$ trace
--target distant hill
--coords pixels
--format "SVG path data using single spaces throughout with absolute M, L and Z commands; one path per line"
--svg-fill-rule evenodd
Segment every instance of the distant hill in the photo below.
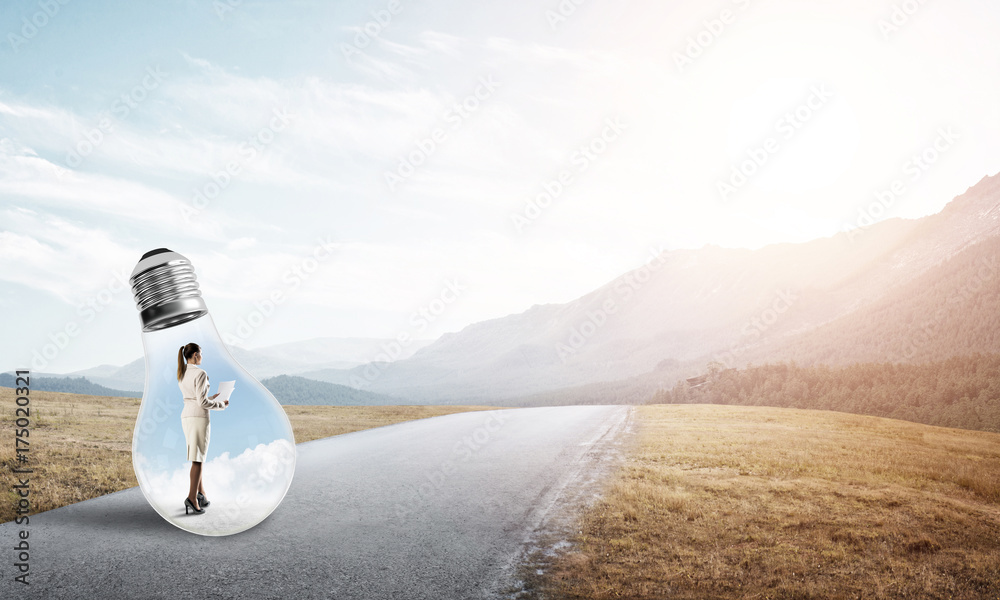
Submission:
M 282 375 L 265 379 L 260 382 L 275 396 L 281 405 L 329 405 L 344 406 L 389 405 L 412 404 L 401 398 L 367 392 L 345 386 L 312 380 L 296 376 Z
M 30 376 L 30 389 L 34 390 L 81 394 L 96 396 L 125 397 L 140 398 L 143 392 L 127 391 L 109 388 L 93 382 L 84 377 L 75 378 L 69 377 L 46 377 Z M 15 377 L 8 372 L 0 373 L 0 387 L 15 388 Z
M 402 398 L 361 391 L 349 387 L 311 380 L 302 377 L 281 375 L 260 381 L 275 397 L 283 405 L 337 405 L 350 406 L 411 404 Z M 30 381 L 30 389 L 35 390 L 101 396 L 142 398 L 142 392 L 126 391 L 109 388 L 90 381 L 85 377 L 40 377 L 32 375 Z M 0 387 L 14 388 L 15 376 L 5 372 L 0 374 Z
M 1000 238 L 993 238 L 968 247 L 915 279 L 892 290 L 879 300 L 806 333 L 790 337 L 779 344 L 762 352 L 746 352 L 746 358 L 755 362 L 793 359 L 800 364 L 822 364 L 837 365 L 875 361 L 922 363 L 981 352 L 1000 353 Z
M 1000 353 L 1000 238 L 991 238 L 968 247 L 911 281 L 887 293 L 883 298 L 821 326 L 804 332 L 755 338 L 738 347 L 738 360 L 720 363 L 720 367 L 743 367 L 747 365 L 793 361 L 801 367 L 824 365 L 846 367 L 860 363 L 922 364 L 942 362 L 952 357 Z M 666 360 L 649 372 L 629 378 L 562 388 L 506 400 L 507 405 L 538 405 L 628 403 L 643 402 L 658 389 L 668 389 L 684 378 L 702 374 L 726 352 L 717 352 L 686 361 Z
M 309 378 L 436 403 L 461 399 L 467 402 L 574 401 L 568 391 L 601 394 L 610 390 L 619 401 L 647 392 L 654 383 L 701 375 L 709 361 L 720 360 L 729 368 L 783 358 L 815 362 L 941 360 L 956 352 L 995 351 L 998 312 L 990 295 L 1000 278 L 974 281 L 985 259 L 1000 246 L 1000 175 L 984 178 L 936 214 L 918 219 L 888 219 L 869 227 L 803 243 L 771 245 L 755 250 L 708 247 L 651 254 L 648 265 L 629 272 L 570 303 L 537 305 L 521 313 L 470 325 L 457 333 L 446 334 L 408 359 L 344 369 L 319 369 L 302 373 Z M 932 341 L 911 352 L 902 352 L 908 339 L 941 308 L 948 311 Z
M 346 369 L 378 359 L 384 354 L 383 348 L 392 340 L 373 338 L 315 338 L 306 340 L 252 349 L 233 347 L 228 348 L 235 359 L 252 375 L 259 380 L 280 375 L 304 375 L 306 371 L 321 369 Z M 62 376 L 82 376 L 109 388 L 142 392 L 145 375 L 145 359 L 140 357 L 123 366 L 103 365 L 70 373 Z M 406 358 L 431 342 L 431 340 L 412 340 L 406 347 L 400 349 L 397 358 Z

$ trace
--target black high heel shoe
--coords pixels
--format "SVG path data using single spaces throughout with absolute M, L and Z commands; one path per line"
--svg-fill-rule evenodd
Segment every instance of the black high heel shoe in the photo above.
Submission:
M 196 496 L 199 504 L 203 509 L 208 507 L 211 504 L 203 494 L 199 492 Z
M 189 498 L 184 498 L 185 510 L 185 515 L 189 514 L 189 510 L 197 514 L 202 514 L 205 512 L 205 508 L 196 509 L 194 505 Z

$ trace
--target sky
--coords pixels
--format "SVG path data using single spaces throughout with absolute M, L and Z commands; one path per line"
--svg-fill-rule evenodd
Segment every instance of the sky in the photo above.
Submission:
M 143 354 L 137 310 L 124 283 L 142 253 L 164 246 L 191 258 L 218 331 L 232 344 L 251 348 L 318 337 L 434 338 L 472 323 L 578 298 L 665 250 L 716 246 L 746 248 L 827 237 L 876 219 L 930 215 L 1000 166 L 1000 5 L 982 0 L 923 2 L 912 0 L 533 1 L 384 0 L 339 2 L 166 1 L 152 3 L 11 0 L 0 14 L 0 300 L 5 320 L 0 367 L 60 372 L 131 361 Z

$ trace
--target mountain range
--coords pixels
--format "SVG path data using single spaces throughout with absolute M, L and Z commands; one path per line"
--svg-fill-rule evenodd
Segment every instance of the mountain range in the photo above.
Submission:
M 380 354 L 384 345 L 392 341 L 373 338 L 316 338 L 307 340 L 251 349 L 230 346 L 229 350 L 235 359 L 258 380 L 281 375 L 292 375 L 323 368 L 334 368 L 345 369 L 367 363 Z M 36 375 L 50 377 L 85 377 L 92 382 L 115 389 L 142 392 L 145 375 L 145 362 L 142 356 L 123 366 L 104 365 L 64 374 L 40 373 Z M 404 359 L 433 340 L 413 340 L 406 347 L 400 350 L 399 357 Z
M 274 377 L 261 379 L 261 383 L 273 394 L 280 404 L 311 405 L 362 406 L 379 405 L 396 405 L 404 403 L 402 399 L 359 390 L 345 386 L 287 375 L 281 375 Z M 105 397 L 122 397 L 141 398 L 144 394 L 140 391 L 131 391 L 109 388 L 93 382 L 84 377 L 69 377 L 63 376 L 49 377 L 32 374 L 30 378 L 30 389 L 36 391 L 47 391 Z M 23 384 L 12 374 L 0 371 L 0 387 L 16 388 Z
M 405 360 L 382 364 L 304 372 L 301 376 L 429 402 L 559 403 L 594 396 L 610 401 L 634 401 L 679 379 L 704 373 L 710 363 L 739 368 L 749 363 L 793 359 L 803 364 L 937 360 L 963 352 L 999 352 L 997 251 L 1000 247 L 1000 177 L 986 177 L 934 215 L 916 219 L 892 219 L 805 243 L 772 245 L 757 250 L 714 248 L 668 251 L 573 302 L 535 306 L 522 313 L 471 325 L 456 333 L 447 334 Z M 935 330 L 928 341 L 920 343 L 922 329 Z
M 791 359 L 801 365 L 936 361 L 963 354 L 1000 351 L 1000 176 L 986 177 L 949 203 L 941 212 L 917 219 L 892 218 L 810 242 L 777 244 L 754 250 L 716 247 L 651 253 L 648 262 L 570 303 L 535 305 L 521 313 L 472 324 L 431 342 L 409 345 L 409 353 L 392 362 L 374 362 L 381 340 L 316 339 L 253 350 L 231 349 L 237 360 L 259 379 L 285 375 L 346 386 L 415 403 L 546 404 L 641 401 L 680 380 L 715 370 Z M 141 390 L 145 367 L 142 358 L 122 367 L 103 366 L 71 373 L 115 389 Z M 306 389 L 295 379 L 293 389 Z

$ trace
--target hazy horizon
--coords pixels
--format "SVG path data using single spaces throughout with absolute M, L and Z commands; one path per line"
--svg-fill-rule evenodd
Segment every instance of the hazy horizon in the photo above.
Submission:
M 287 345 L 298 346 L 312 342 L 327 341 L 334 340 L 344 342 L 362 342 L 371 343 L 371 349 L 366 355 L 366 360 L 358 360 L 358 365 L 375 360 L 385 360 L 387 356 L 385 349 L 385 342 L 393 342 L 395 338 L 319 336 L 284 341 L 271 344 L 254 344 L 238 345 L 241 349 L 255 352 L 277 348 Z M 677 248 L 663 251 L 668 253 L 672 251 L 695 251 L 713 247 L 729 250 L 760 250 L 769 246 L 785 244 L 789 242 L 776 242 L 755 248 L 737 247 L 729 247 L 711 243 L 706 243 L 696 248 Z M 44 371 L 47 373 L 64 375 L 88 369 L 106 366 L 121 367 L 138 359 L 142 360 L 142 355 L 138 355 L 129 360 L 118 364 L 107 363 L 95 364 L 62 371 Z M 847 231 L 832 234 L 828 236 L 820 236 L 804 241 L 791 242 L 796 245 L 807 244 L 841 235 L 850 240 L 853 232 Z M 422 346 L 434 343 L 440 339 L 440 335 L 433 338 L 412 338 L 409 343 Z M 539 303 L 536 303 L 511 313 L 490 318 L 485 320 L 508 317 L 520 314 Z M 237 323 L 232 333 L 227 332 L 222 335 L 239 335 L 241 324 L 247 326 L 245 318 L 241 323 Z M 853 235 L 864 235 L 870 230 L 870 226 L 856 228 Z M 889 217 L 888 219 L 912 220 L 919 219 L 924 217 Z M 595 287 L 600 287 L 611 283 L 626 273 L 621 273 L 618 277 L 602 283 Z M 959 198 L 962 194 L 958 194 L 952 200 Z M 649 255 L 644 262 L 649 263 Z M 983 178 L 992 177 L 995 175 L 987 175 Z M 442 335 L 458 331 L 452 332 L 442 332 Z M 389 359 L 394 360 L 398 357 L 393 356 Z M 969 189 L 974 186 L 970 184 Z M 589 289 L 586 293 L 593 291 Z M 470 323 L 465 326 L 474 324 Z
M 941 4 L 733 0 L 709 7 L 693 2 L 467 4 L 451 0 L 430 3 L 384 0 L 335 4 L 244 2 L 136 4 L 11 2 L 0 21 L 0 305 L 11 318 L 0 364 L 23 365 L 71 328 L 72 341 L 56 351 L 44 371 L 66 373 L 103 364 L 122 365 L 142 354 L 137 313 L 124 281 L 144 251 L 166 246 L 191 258 L 219 331 L 254 349 L 315 337 L 430 338 L 543 304 L 567 303 L 643 264 L 655 249 L 751 248 L 819 239 L 873 220 L 929 216 L 1000 166 L 1000 84 L 984 66 L 1000 55 L 1000 7 L 980 0 Z M 241 324 L 261 310 L 269 314 L 240 336 Z M 265 305 L 275 293 L 283 300 L 269 312 Z M 880 197 L 887 209 L 866 214 Z

